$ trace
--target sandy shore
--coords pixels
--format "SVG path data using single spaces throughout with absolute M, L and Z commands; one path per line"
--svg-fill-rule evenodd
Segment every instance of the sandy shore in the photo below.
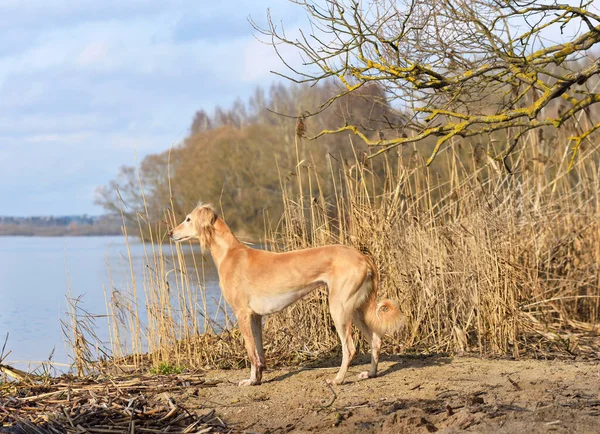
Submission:
M 461 432 L 500 433 L 600 433 L 600 364 L 595 360 L 505 360 L 468 357 L 425 357 L 393 356 L 384 358 L 378 379 L 358 380 L 355 375 L 367 368 L 368 357 L 363 356 L 352 366 L 346 384 L 330 387 L 324 380 L 334 377 L 339 359 L 322 362 L 319 366 L 270 370 L 266 372 L 262 386 L 240 387 L 236 384 L 248 375 L 248 370 L 219 370 L 163 376 L 147 375 L 104 376 L 84 379 L 60 378 L 44 385 L 20 386 L 7 394 L 7 384 L 0 398 L 0 432 L 19 433 L 66 432 L 70 433 L 215 432 L 279 433 L 290 432 L 365 433 L 448 433 Z
M 346 433 L 379 432 L 393 433 L 460 432 L 504 433 L 521 432 L 534 433 L 561 432 L 600 433 L 600 365 L 596 362 L 513 360 L 494 360 L 465 357 L 434 357 L 423 358 L 392 357 L 381 363 L 381 377 L 368 380 L 356 380 L 356 375 L 367 366 L 354 364 L 346 384 L 329 389 L 324 380 L 331 377 L 338 368 L 288 369 L 267 372 L 264 384 L 258 387 L 240 388 L 234 383 L 246 377 L 247 371 L 211 371 L 206 374 L 209 379 L 224 381 L 216 387 L 191 390 L 174 398 L 188 408 L 212 408 L 225 421 L 238 429 L 253 432 L 335 432 Z

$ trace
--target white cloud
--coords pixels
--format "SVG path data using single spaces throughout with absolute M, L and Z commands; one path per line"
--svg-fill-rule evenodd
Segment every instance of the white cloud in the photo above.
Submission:
M 271 73 L 271 71 L 281 65 L 276 53 L 274 51 L 272 47 L 255 39 L 251 39 L 244 49 L 244 58 L 242 80 L 249 82 L 253 82 L 266 79 Z
M 92 0 L 3 0 L 0 3 L 0 30 L 21 27 L 44 28 L 63 27 L 75 22 L 83 22 L 119 18 L 127 18 L 151 15 L 171 7 L 175 7 L 185 4 L 185 1 L 179 0 L 167 3 L 162 0 L 129 0 L 125 1 L 115 0 L 106 0 L 100 1 Z
M 22 52 L 0 59 L 0 74 L 6 77 L 13 74 L 39 72 L 59 68 L 65 72 L 81 69 L 104 74 L 113 73 L 130 73 L 164 75 L 179 75 L 192 72 L 203 73 L 212 72 L 221 79 L 232 79 L 241 66 L 241 60 L 239 55 L 252 37 L 249 29 L 247 36 L 235 39 L 224 38 L 220 41 L 193 40 L 186 43 L 174 43 L 166 34 L 165 30 L 173 27 L 175 20 L 170 14 L 163 14 L 148 20 L 118 21 L 102 21 L 75 27 L 49 31 L 41 35 L 35 45 Z
M 267 37 L 259 34 L 249 40 L 244 50 L 244 81 L 255 82 L 267 80 L 272 80 L 276 77 L 270 72 L 273 71 L 294 78 L 298 77 L 296 73 L 289 68 L 290 67 L 297 71 L 306 72 L 307 67 L 301 55 L 301 51 L 292 45 L 278 42 L 275 48 Z M 300 40 L 302 36 L 299 29 L 304 28 L 308 25 L 308 20 L 298 20 L 296 17 L 285 24 L 285 36 L 291 41 Z M 328 35 L 324 34 L 319 34 L 320 40 L 327 40 Z M 282 28 L 278 28 L 278 32 L 282 32 Z M 274 23 L 278 20 L 273 16 Z M 284 65 L 281 59 L 285 61 Z
M 115 134 L 108 137 L 108 143 L 112 149 L 131 151 L 131 156 L 133 157 L 133 152 L 138 153 L 159 152 L 167 150 L 173 145 L 179 142 L 180 139 L 174 140 L 171 134 L 158 135 L 138 134 Z
M 76 64 L 83 66 L 91 66 L 102 63 L 107 56 L 107 45 L 103 42 L 92 42 L 86 46 L 76 59 Z
M 244 58 L 242 79 L 247 82 L 262 82 L 275 79 L 273 71 L 289 76 L 294 77 L 295 73 L 285 66 L 275 50 L 271 45 L 252 38 L 248 42 L 244 48 Z M 279 45 L 277 49 L 279 53 L 289 66 L 297 70 L 302 70 L 302 60 L 297 49 L 290 45 Z
M 86 132 L 71 132 L 73 133 L 53 134 L 39 134 L 28 136 L 25 141 L 28 143 L 32 143 L 37 144 L 37 143 L 46 144 L 57 144 L 61 145 L 74 144 L 79 144 L 89 139 L 92 133 Z
M 112 120 L 107 114 L 101 115 L 92 113 L 84 114 L 71 113 L 67 114 L 38 113 L 36 114 L 6 114 L 0 118 L 0 132 L 9 132 L 12 134 L 22 134 L 24 140 L 28 140 L 29 138 L 41 133 L 43 135 L 59 133 L 71 133 L 85 131 L 96 131 L 110 128 Z
M 268 70 L 278 69 L 278 59 L 272 49 L 255 41 L 245 17 L 252 15 L 260 21 L 266 16 L 267 0 L 232 0 L 225 2 L 211 2 L 192 0 L 129 0 L 125 2 L 118 0 L 0 0 L 0 171 L 3 177 L 0 192 L 5 207 L 0 214 L 44 214 L 47 208 L 35 211 L 27 190 L 60 200 L 62 191 L 72 190 L 72 183 L 84 185 L 104 185 L 115 175 L 122 164 L 134 164 L 134 149 L 140 161 L 149 152 L 159 152 L 184 139 L 195 111 L 201 108 L 211 110 L 217 105 L 228 106 L 235 98 L 248 96 L 258 83 L 267 86 L 273 77 Z M 279 19 L 299 10 L 288 2 L 275 1 L 273 15 Z M 54 208 L 69 213 L 74 203 L 53 203 Z M 90 203 L 76 207 L 94 213 L 102 211 Z

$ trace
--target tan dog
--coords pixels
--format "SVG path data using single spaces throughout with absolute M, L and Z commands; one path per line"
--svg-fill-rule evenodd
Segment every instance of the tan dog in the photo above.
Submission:
M 330 311 L 342 344 L 343 357 L 341 367 L 333 382 L 337 384 L 342 383 L 355 351 L 351 328 L 353 322 L 359 327 L 372 346 L 372 357 L 370 370 L 360 374 L 359 378 L 376 377 L 382 335 L 398 330 L 404 321 L 396 302 L 387 299 L 377 303 L 377 274 L 373 262 L 354 248 L 340 245 L 334 245 L 283 253 L 275 253 L 251 248 L 239 242 L 224 221 L 219 218 L 211 206 L 200 204 L 168 235 L 176 242 L 198 238 L 203 248 L 209 248 L 218 270 L 222 292 L 237 318 L 251 364 L 251 374 L 248 380 L 240 381 L 240 385 L 260 385 L 265 364 L 262 337 L 262 316 L 277 312 L 290 305 L 321 285 L 328 286 Z

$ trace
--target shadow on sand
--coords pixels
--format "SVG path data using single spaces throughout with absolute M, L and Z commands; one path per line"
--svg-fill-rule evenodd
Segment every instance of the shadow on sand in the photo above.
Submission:
M 394 362 L 391 366 L 385 368 L 378 373 L 378 377 L 382 377 L 402 369 L 413 368 L 421 368 L 431 366 L 438 366 L 451 363 L 452 357 L 445 353 L 435 353 L 437 354 L 419 355 L 410 354 L 404 355 L 382 355 L 379 362 Z M 341 363 L 341 356 L 335 356 L 307 363 L 297 368 L 293 368 L 288 372 L 264 381 L 266 383 L 282 381 L 304 372 L 317 369 L 339 367 Z M 351 368 L 358 365 L 368 365 L 370 362 L 370 355 L 363 354 L 354 358 Z M 346 382 L 350 383 L 353 381 L 348 377 Z

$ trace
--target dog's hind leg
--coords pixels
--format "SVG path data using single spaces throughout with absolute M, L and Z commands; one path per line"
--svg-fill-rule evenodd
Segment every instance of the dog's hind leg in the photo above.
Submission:
M 342 303 L 330 300 L 330 311 L 341 342 L 343 355 L 340 369 L 334 380 L 327 382 L 330 383 L 341 384 L 344 380 L 347 370 L 356 351 L 353 340 L 351 331 L 352 321 L 352 317 L 348 315 L 349 311 Z
M 362 333 L 371 347 L 371 363 L 369 371 L 361 372 L 358 376 L 359 379 L 373 378 L 377 376 L 377 371 L 381 346 L 381 340 L 380 336 L 370 329 L 365 322 L 361 312 L 357 312 L 354 317 L 355 323 Z
M 237 314 L 240 330 L 243 336 L 244 342 L 251 364 L 251 374 L 249 379 L 240 381 L 238 385 L 243 386 L 258 385 L 261 383 L 264 360 L 262 345 L 261 317 L 251 313 Z M 255 339 L 258 335 L 261 339 Z M 260 349 L 258 345 L 260 343 Z

